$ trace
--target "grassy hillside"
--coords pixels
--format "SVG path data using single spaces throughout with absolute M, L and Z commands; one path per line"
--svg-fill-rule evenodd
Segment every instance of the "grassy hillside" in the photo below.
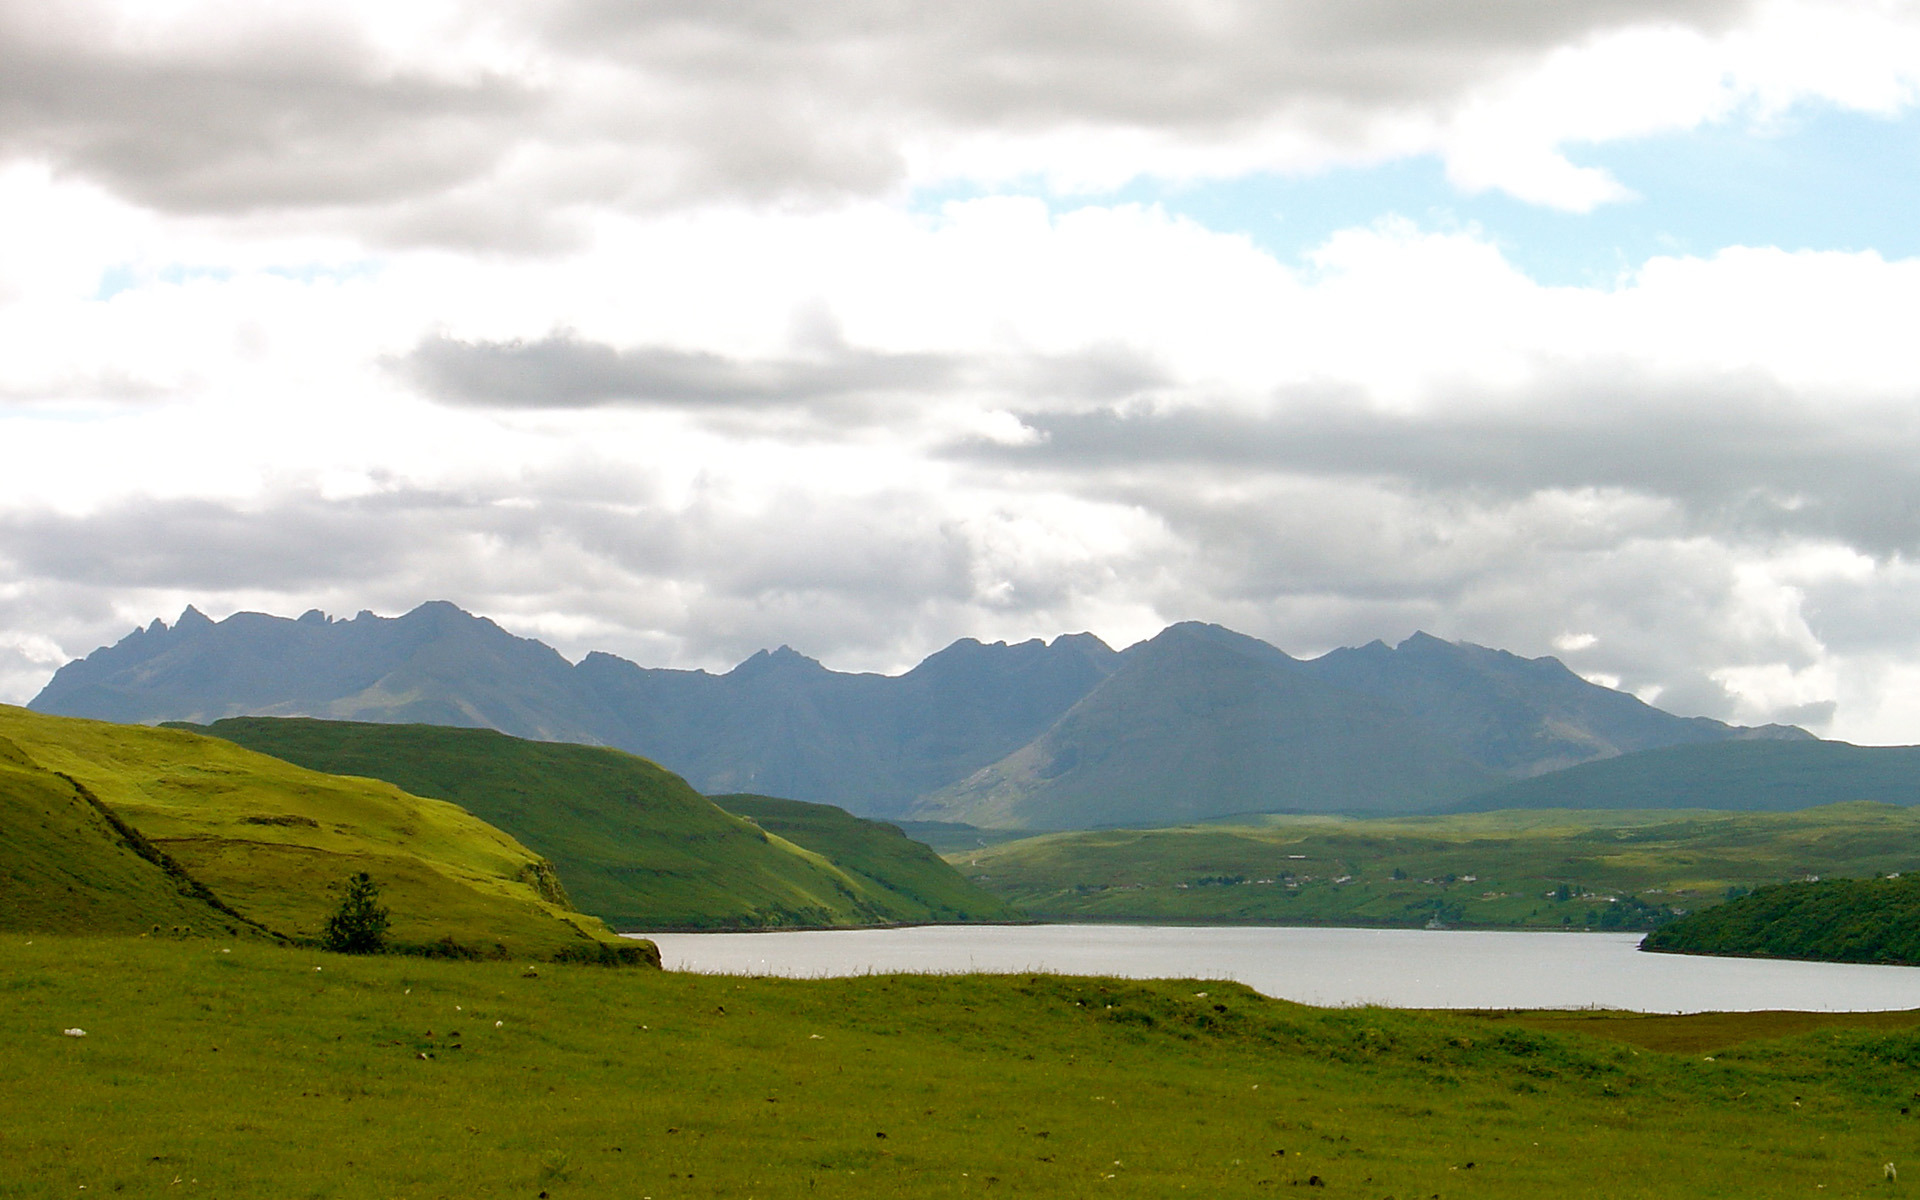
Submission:
M 713 802 L 728 812 L 751 819 L 764 830 L 821 855 L 852 877 L 875 906 L 884 906 L 903 921 L 953 921 L 1018 919 L 1021 915 L 1002 900 L 972 884 L 929 847 L 907 837 L 896 825 L 856 817 L 835 806 L 747 794 L 712 796 Z
M 232 935 L 249 926 L 206 902 L 151 846 L 89 799 L 72 781 L 40 768 L 13 742 L 0 737 L 0 929 L 27 932 L 139 933 L 158 925 L 164 929 Z
M 1920 747 L 1863 747 L 1840 742 L 1801 740 L 1737 740 L 1648 750 L 1574 767 L 1486 792 L 1456 806 L 1456 812 L 1533 808 L 1592 809 L 1663 809 L 1686 808 L 1747 811 L 1786 811 L 1861 800 L 1900 805 L 1920 805 Z
M 1664 952 L 1920 965 L 1920 876 L 1890 878 L 1802 881 L 1762 888 L 1721 906 L 1688 916 L 1653 933 L 1642 948 Z
M 510 964 L 343 958 L 239 944 L 1 937 L 0 1025 L 10 1031 L 0 1074 L 7 1196 L 183 1195 L 729 1198 L 1269 1196 L 1541 1198 L 1842 1197 L 1889 1194 L 1883 1163 L 1913 1172 L 1912 1063 L 1920 1058 L 1916 1013 L 1860 1017 L 1757 1013 L 1701 1019 L 1554 1014 L 1537 1017 L 1315 1009 L 1273 1001 L 1223 981 L 1141 981 L 1043 976 L 890 976 L 800 981 L 543 967 L 534 980 Z
M 171 861 L 248 919 L 283 936 L 315 937 L 339 900 L 334 890 L 350 873 L 366 870 L 378 882 L 394 918 L 390 934 L 396 941 L 422 943 L 447 939 L 517 955 L 545 956 L 606 941 L 611 935 L 598 920 L 571 910 L 544 860 L 510 837 L 451 804 L 409 795 L 388 784 L 322 775 L 223 741 L 180 731 L 52 717 L 0 705 L 0 734 L 39 768 L 68 775 Z M 25 859 L 33 852 L 25 847 L 0 847 L 5 857 Z M 171 921 L 143 915 L 143 922 L 171 925 Z
M 841 870 L 825 855 L 722 810 L 674 774 L 644 759 L 609 748 L 525 741 L 487 730 L 292 719 L 234 718 L 205 727 L 206 732 L 313 769 L 385 780 L 416 794 L 452 801 L 534 847 L 552 861 L 575 904 L 623 929 L 857 925 L 928 919 L 926 906 L 916 897 L 897 895 L 875 879 Z
M 1058 834 L 949 854 L 965 875 L 1038 917 L 1056 919 L 1132 919 L 1414 925 L 1436 918 L 1455 926 L 1647 928 L 1678 910 L 1700 910 L 1739 890 L 1815 875 L 1867 876 L 1920 869 L 1920 811 L 1859 802 L 1791 813 L 1517 811 L 1430 818 L 1338 819 L 1272 816 L 1257 824 Z

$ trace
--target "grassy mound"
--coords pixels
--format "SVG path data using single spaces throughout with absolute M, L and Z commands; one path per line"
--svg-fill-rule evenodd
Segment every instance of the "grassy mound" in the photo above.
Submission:
M 1241 921 L 1308 924 L 1419 925 L 1435 918 L 1450 926 L 1639 929 L 1720 903 L 1734 891 L 1815 875 L 1870 875 L 1920 870 L 1920 809 L 1862 802 L 1784 813 L 1521 810 L 1439 817 L 1352 819 L 1271 816 L 1169 829 L 1064 833 L 950 852 L 948 857 L 967 877 L 1038 917 L 1056 919 Z
M 1920 877 L 1799 881 L 1760 889 L 1715 908 L 1696 913 L 1653 932 L 1642 944 L 1646 950 L 1713 955 L 1806 959 L 1823 961 L 1920 965 Z
M 1032 976 L 890 976 L 806 981 L 542 967 L 533 979 L 511 964 L 340 957 L 258 945 L 1 937 L 0 1026 L 10 1030 L 0 1101 L 8 1196 L 161 1195 L 560 1197 L 1132 1197 L 1310 1195 L 1378 1197 L 1840 1197 L 1887 1193 L 1884 1162 L 1912 1175 L 1914 1016 L 1880 1018 L 1872 1028 L 1797 1014 L 1731 1014 L 1709 1032 L 1693 1018 L 1428 1014 L 1372 1009 L 1320 1010 L 1265 999 L 1233 984 Z
M 751 819 L 762 829 L 819 854 L 852 877 L 870 903 L 891 912 L 898 921 L 937 922 L 1017 919 L 1022 915 L 1002 900 L 970 883 L 929 847 L 907 837 L 897 825 L 856 817 L 836 806 L 747 794 L 712 796 L 713 802 L 728 812 Z
M 394 917 L 390 935 L 398 943 L 455 943 L 486 952 L 544 957 L 613 940 L 600 921 L 572 910 L 545 860 L 505 834 L 453 805 L 406 794 L 389 784 L 319 774 L 223 741 L 180 731 L 45 716 L 0 705 L 0 734 L 42 773 L 59 773 L 136 833 L 140 839 L 230 908 L 267 931 L 293 938 L 314 938 L 340 900 L 335 887 L 354 871 L 366 871 L 377 881 Z M 151 894 L 128 897 L 142 924 L 177 924 L 148 906 Z M 30 859 L 36 852 L 11 842 L 0 851 L 9 861 Z M 17 803 L 10 789 L 8 805 L 31 825 L 30 791 Z M 42 889 L 35 907 L 59 908 L 65 901 Z M 124 915 L 108 919 L 95 929 L 124 926 Z
M 928 905 L 917 896 L 896 893 L 855 860 L 848 871 L 807 843 L 798 844 L 718 807 L 673 773 L 637 756 L 602 747 L 520 740 L 490 730 L 297 719 L 233 718 L 205 726 L 205 732 L 316 770 L 385 780 L 416 794 L 451 801 L 515 836 L 551 859 L 578 907 L 625 929 L 705 929 L 876 924 L 930 919 Z M 996 902 L 981 897 L 979 907 L 992 910 Z

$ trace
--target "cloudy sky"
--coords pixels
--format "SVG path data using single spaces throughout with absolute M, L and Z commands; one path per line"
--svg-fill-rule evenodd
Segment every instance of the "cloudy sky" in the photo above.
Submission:
M 179 609 L 395 613 L 443 597 L 576 655 L 600 647 L 650 665 L 719 666 L 783 642 L 843 669 L 898 670 L 958 636 L 1016 639 L 1089 629 L 1120 646 L 1182 618 L 1221 622 L 1302 655 L 1416 631 L 1545 655 L 1681 713 L 1791 722 L 1854 741 L 1920 743 L 1920 5 L 1902 0 L 835 0 L 273 0 L 0 0 L 0 700 L 25 701 L 60 663 Z

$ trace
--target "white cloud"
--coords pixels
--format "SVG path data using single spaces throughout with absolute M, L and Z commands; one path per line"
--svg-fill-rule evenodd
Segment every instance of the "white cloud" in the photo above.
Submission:
M 1751 248 L 1650 261 L 1607 287 L 1542 287 L 1481 233 L 1392 220 L 1341 230 L 1296 265 L 1159 208 L 1004 194 L 910 212 L 904 190 L 955 179 L 1071 188 L 1439 155 L 1457 182 L 1575 211 L 1622 198 L 1619 184 L 1578 165 L 1581 145 L 1717 122 L 1779 119 L 1810 100 L 1877 112 L 1913 104 L 1920 23 L 1911 5 L 1760 3 L 1075 3 L 1040 15 L 1030 6 L 485 4 L 0 5 L 0 443 L 0 695 L 23 700 L 54 662 L 182 607 L 396 611 L 444 596 L 562 645 L 708 667 L 784 641 L 848 667 L 899 668 L 958 635 L 1015 638 L 1089 628 L 1120 644 L 1187 617 L 1220 620 L 1302 653 L 1420 628 L 1533 653 L 1578 652 L 1581 669 L 1690 713 L 1802 719 L 1868 739 L 1920 740 L 1920 621 L 1909 560 L 1920 553 L 1920 371 L 1906 345 L 1920 304 L 1920 262 Z

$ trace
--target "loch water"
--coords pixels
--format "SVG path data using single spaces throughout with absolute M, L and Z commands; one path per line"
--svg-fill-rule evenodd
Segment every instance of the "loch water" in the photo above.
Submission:
M 654 935 L 669 970 L 812 977 L 901 972 L 1045 972 L 1148 978 L 1232 979 L 1277 998 L 1324 1006 L 1379 1005 L 1412 1008 L 1604 1008 L 1646 1012 L 1789 1010 L 1868 1011 L 1920 1009 L 1920 968 L 1685 956 L 1640 952 L 1640 934 L 1061 924 L 1004 926 L 931 926 L 868 930 Z

